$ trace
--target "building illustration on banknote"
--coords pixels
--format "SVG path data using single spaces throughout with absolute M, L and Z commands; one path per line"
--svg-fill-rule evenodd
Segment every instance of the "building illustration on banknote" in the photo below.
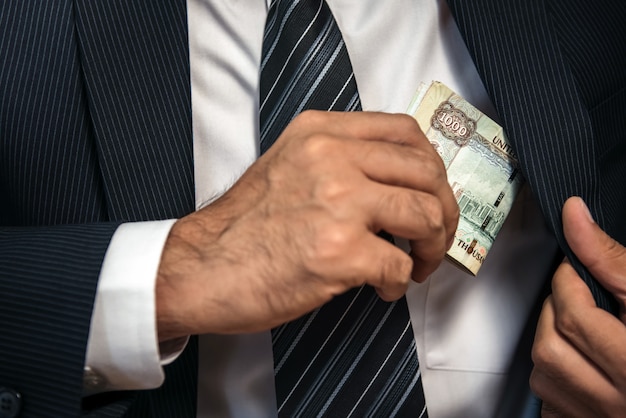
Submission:
M 442 159 L 446 168 L 449 182 L 460 209 L 460 217 L 453 245 L 447 253 L 447 259 L 463 270 L 473 275 L 477 274 L 506 218 L 523 183 L 523 179 L 519 171 L 517 158 L 508 142 L 502 129 L 499 125 L 440 82 L 420 86 L 408 111 L 418 122 L 421 128 Z
M 495 240 L 495 238 L 506 218 L 506 214 L 500 210 L 493 204 L 489 203 L 467 191 L 457 182 L 453 182 L 452 187 L 453 192 L 457 200 L 460 210 L 464 215 L 465 220 L 472 225 L 474 229 L 482 231 L 486 235 L 485 239 Z

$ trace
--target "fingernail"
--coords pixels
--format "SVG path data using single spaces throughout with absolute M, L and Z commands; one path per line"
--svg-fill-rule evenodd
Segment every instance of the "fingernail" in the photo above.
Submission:
M 580 203 L 588 219 L 591 223 L 595 223 L 595 221 L 592 216 L 588 207 L 582 198 L 580 198 Z

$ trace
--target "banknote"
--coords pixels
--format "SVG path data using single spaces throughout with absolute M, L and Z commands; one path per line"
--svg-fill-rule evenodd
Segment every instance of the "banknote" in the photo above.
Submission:
M 453 245 L 447 253 L 446 258 L 463 270 L 475 276 L 484 262 L 503 224 L 524 181 L 519 169 L 517 158 L 500 126 L 442 83 L 435 81 L 429 84 L 421 84 L 407 112 L 415 118 L 431 143 L 441 157 L 447 170 L 448 180 L 460 208 L 460 218 Z

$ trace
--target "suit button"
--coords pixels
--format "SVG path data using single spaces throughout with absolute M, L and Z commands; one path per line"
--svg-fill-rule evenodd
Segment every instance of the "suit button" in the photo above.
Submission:
M 21 395 L 17 392 L 8 388 L 0 387 L 0 418 L 14 418 L 18 417 L 20 412 L 21 406 Z

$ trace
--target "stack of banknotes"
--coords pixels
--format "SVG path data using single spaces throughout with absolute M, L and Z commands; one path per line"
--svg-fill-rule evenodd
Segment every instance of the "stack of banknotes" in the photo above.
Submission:
M 453 244 L 446 256 L 448 260 L 469 274 L 477 275 L 503 224 L 524 181 L 519 171 L 517 158 L 500 126 L 442 83 L 434 81 L 420 86 L 407 112 L 415 118 L 423 131 L 444 162 L 449 182 L 460 208 L 460 217 Z

